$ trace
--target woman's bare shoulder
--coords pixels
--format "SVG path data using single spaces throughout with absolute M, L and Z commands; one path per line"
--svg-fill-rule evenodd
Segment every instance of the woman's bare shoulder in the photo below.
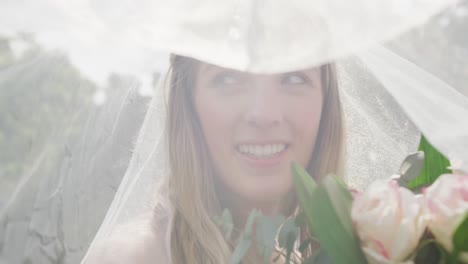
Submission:
M 92 246 L 82 264 L 121 264 L 134 263 L 149 264 L 168 263 L 165 239 L 165 232 L 167 229 L 167 222 L 165 219 L 156 221 L 152 215 L 148 214 L 137 218 L 126 224 L 116 228 L 109 237 L 97 242 Z

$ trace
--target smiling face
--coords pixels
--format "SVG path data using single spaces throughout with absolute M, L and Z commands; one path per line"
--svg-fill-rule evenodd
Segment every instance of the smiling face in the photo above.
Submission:
M 264 75 L 250 74 L 201 63 L 198 69 L 194 93 L 194 104 L 215 170 L 226 193 L 222 194 L 230 198 L 234 197 L 253 203 L 280 201 L 292 189 L 291 162 L 295 161 L 305 167 L 309 162 L 315 143 L 320 121 L 323 97 L 322 92 L 320 68 L 280 74 Z

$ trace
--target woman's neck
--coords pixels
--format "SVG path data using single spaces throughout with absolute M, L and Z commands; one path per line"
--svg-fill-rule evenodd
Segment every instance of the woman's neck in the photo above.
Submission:
M 236 227 L 243 229 L 245 225 L 250 214 L 255 210 L 259 211 L 265 215 L 276 215 L 282 213 L 282 208 L 284 205 L 282 200 L 270 201 L 254 201 L 232 196 L 234 195 L 228 195 L 224 195 L 223 207 L 229 209 L 233 217 L 233 221 Z
M 253 210 L 258 210 L 264 215 L 269 215 L 271 216 L 281 214 L 289 214 L 283 209 L 289 205 L 289 201 L 293 194 L 292 192 L 285 197 L 282 197 L 276 200 L 269 201 L 267 200 L 258 201 L 240 197 L 227 190 L 224 188 L 218 188 L 218 195 L 223 194 L 220 196 L 221 206 L 230 210 L 233 218 L 233 223 L 235 227 L 234 236 L 234 240 L 236 240 L 244 230 L 248 219 Z M 256 249 L 257 249 L 256 244 L 257 244 L 255 236 L 251 236 L 253 240 L 250 249 L 245 257 L 248 261 L 244 263 L 263 263 L 263 258 Z M 252 228 L 252 233 L 255 234 L 255 222 Z M 277 253 L 273 253 L 272 259 L 277 258 Z M 282 261 L 274 263 L 282 263 Z

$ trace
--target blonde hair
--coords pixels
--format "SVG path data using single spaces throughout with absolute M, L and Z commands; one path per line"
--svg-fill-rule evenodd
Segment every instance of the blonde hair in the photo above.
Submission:
M 195 263 L 200 264 L 211 264 L 228 263 L 232 252 L 232 241 L 226 241 L 217 225 L 212 221 L 212 217 L 221 213 L 221 204 L 216 192 L 215 183 L 215 174 L 201 126 L 196 113 L 193 100 L 193 87 L 196 80 L 198 61 L 180 56 L 172 56 L 171 61 L 171 68 L 169 76 L 170 93 L 168 104 L 168 119 L 169 161 L 171 173 L 169 180 L 169 196 L 174 210 L 171 218 L 170 231 L 170 256 L 173 264 Z M 320 179 L 330 172 L 340 173 L 342 165 L 343 131 L 342 112 L 338 94 L 335 71 L 333 65 L 325 65 L 322 71 L 322 81 L 325 93 L 320 126 L 312 156 L 307 169 L 314 178 Z M 293 209 L 288 212 L 293 213 L 297 207 L 297 203 L 294 198 L 289 205 Z

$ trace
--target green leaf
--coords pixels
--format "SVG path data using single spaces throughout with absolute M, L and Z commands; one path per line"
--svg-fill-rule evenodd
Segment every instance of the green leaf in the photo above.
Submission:
M 456 251 L 461 252 L 468 252 L 468 213 L 466 213 L 464 217 L 457 227 L 452 238 L 453 244 Z
M 307 219 L 307 223 L 320 242 L 323 248 L 330 257 L 333 262 L 337 264 L 348 263 L 367 263 L 361 250 L 357 239 L 354 233 L 353 227 L 350 215 L 352 198 L 351 193 L 347 190 L 342 181 L 333 177 L 326 177 L 321 184 L 317 186 L 310 176 L 304 171 L 297 168 L 299 166 L 293 166 L 293 176 L 300 203 Z
M 262 215 L 262 213 L 256 209 L 252 210 L 248 217 L 245 227 L 245 234 L 251 237 L 252 231 L 253 226 L 258 217 Z
M 249 215 L 246 223 L 244 232 L 240 235 L 239 241 L 231 257 L 230 262 L 232 264 L 239 264 L 243 258 L 244 258 L 248 251 L 252 243 L 252 231 L 255 221 L 261 214 L 262 213 L 255 209 L 254 208 Z
M 279 247 L 285 249 L 286 251 L 286 263 L 290 263 L 290 258 L 294 248 L 295 243 L 299 233 L 299 228 L 296 226 L 294 218 L 288 218 L 283 225 L 278 235 L 278 243 Z
M 256 235 L 257 247 L 259 254 L 263 257 L 264 263 L 268 264 L 272 255 L 276 242 L 275 240 L 278 230 L 285 219 L 284 216 L 279 215 L 273 216 L 268 216 L 260 215 L 257 220 L 256 231 Z
M 333 263 L 330 258 L 324 250 L 320 250 L 317 254 L 307 259 L 303 264 L 331 264 Z
M 435 264 L 444 263 L 448 263 L 440 261 L 447 259 L 448 254 L 445 250 L 442 245 L 441 245 L 434 239 L 425 239 L 424 240 L 424 236 L 415 252 L 406 259 L 409 260 L 413 260 L 414 263 Z M 429 237 L 429 234 L 424 234 L 425 237 Z
M 298 247 L 299 252 L 302 252 L 308 248 L 314 240 L 311 238 L 309 238 L 300 243 L 299 248 Z
M 313 218 L 313 221 L 309 221 L 312 230 L 320 242 L 323 248 L 335 264 L 350 263 L 366 263 L 365 259 L 353 230 L 350 216 L 351 194 L 344 192 L 342 188 L 333 178 L 329 177 L 328 179 L 324 179 L 325 186 L 319 186 L 314 192 L 312 196 L 312 201 L 309 205 L 314 215 L 319 217 Z
M 343 182 L 337 177 L 328 176 L 323 180 L 323 185 L 327 192 L 335 212 L 339 219 L 342 225 L 348 233 L 350 237 L 354 237 L 354 231 L 351 218 L 352 195 L 345 186 Z
M 296 226 L 293 218 L 288 218 L 284 223 L 279 233 L 278 238 L 278 243 L 281 248 L 285 248 L 290 240 L 291 240 L 291 238 L 295 241 L 296 238 L 299 232 L 299 228 Z
M 233 264 L 239 264 L 245 256 L 249 250 L 250 246 L 252 243 L 252 231 L 255 221 L 258 217 L 262 215 L 262 213 L 256 209 L 255 209 L 250 212 L 250 213 L 247 219 L 247 221 L 245 225 L 245 228 L 240 237 L 236 247 L 233 253 L 232 254 L 230 263 Z
M 232 239 L 231 238 L 232 232 L 234 227 L 233 220 L 231 212 L 227 209 L 226 208 L 223 212 L 221 219 L 222 219 L 224 225 L 225 235 L 228 240 Z
M 295 218 L 294 222 L 295 224 L 295 226 L 299 227 L 307 225 L 307 220 L 306 216 L 304 212 L 299 212 Z
M 251 245 L 252 241 L 251 242 L 251 237 L 244 234 L 242 234 L 240 239 L 239 242 L 236 247 L 231 258 L 230 264 L 239 264 L 244 257 L 247 253 Z
M 306 217 L 308 225 L 321 243 L 322 247 L 330 257 L 333 262 L 337 264 L 352 263 L 366 263 L 365 259 L 353 230 L 353 226 L 351 220 L 351 206 L 352 196 L 341 179 L 334 177 L 326 177 L 321 184 L 317 185 L 310 176 L 301 168 L 297 164 L 293 164 L 293 177 L 295 186 L 299 201 Z
M 451 171 L 447 168 L 450 164 L 447 158 L 431 145 L 424 136 L 421 136 L 420 144 L 419 145 L 418 150 L 425 152 L 425 158 L 424 167 L 418 177 L 413 180 L 409 182 L 408 187 L 414 189 L 426 186 L 431 184 L 441 175 L 447 173 L 451 173 Z
M 308 225 L 310 226 L 310 221 L 313 217 L 312 211 L 310 207 L 306 205 L 313 201 L 312 198 L 312 194 L 317 187 L 316 183 L 310 175 L 301 167 L 295 163 L 292 163 L 293 180 L 298 198 L 302 206 L 303 215 L 302 219 L 305 218 Z M 298 218 L 297 221 L 300 221 L 300 218 Z
M 225 238 L 229 240 L 231 239 L 232 233 L 234 227 L 232 215 L 229 209 L 225 208 L 223 211 L 221 216 L 214 216 L 213 218 L 213 222 L 217 225 L 218 225 L 221 230 L 224 231 Z
M 303 192 L 304 195 L 310 195 L 317 185 L 313 178 L 300 166 L 296 163 L 293 162 L 292 165 L 293 179 L 294 181 L 298 192 Z

